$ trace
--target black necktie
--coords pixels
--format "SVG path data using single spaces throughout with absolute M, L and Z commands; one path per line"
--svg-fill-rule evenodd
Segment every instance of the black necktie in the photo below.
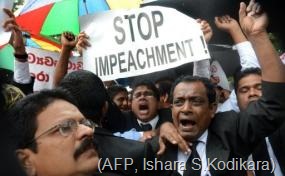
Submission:
M 141 130 L 143 131 L 147 131 L 152 130 L 152 126 L 148 123 L 146 124 L 142 124 L 141 122 L 140 127 L 141 125 Z
M 186 169 L 183 174 L 183 176 L 200 176 L 201 174 L 202 164 L 201 159 L 196 149 L 196 147 L 198 143 L 198 141 L 197 141 L 193 143 L 192 147 L 190 147 L 192 152 L 191 153 L 191 154 L 186 163 Z
M 274 173 L 271 173 L 272 169 L 272 167 L 269 155 L 267 148 L 266 142 L 265 140 L 261 140 L 263 141 L 257 146 L 252 154 L 253 159 L 255 162 L 260 161 L 264 161 L 269 162 L 269 170 L 264 170 L 261 168 L 255 168 L 255 170 L 254 171 L 256 176 L 274 176 Z

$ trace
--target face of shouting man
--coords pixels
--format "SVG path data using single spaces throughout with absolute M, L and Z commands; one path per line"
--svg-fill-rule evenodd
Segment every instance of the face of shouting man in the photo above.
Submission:
M 175 86 L 173 90 L 172 97 L 172 115 L 174 124 L 178 130 L 181 136 L 187 141 L 194 141 L 198 139 L 208 127 L 211 121 L 214 116 L 216 109 L 215 101 L 210 103 L 207 94 L 207 90 L 203 82 L 199 81 L 182 81 Z
M 158 100 L 153 90 L 152 90 L 145 85 L 142 85 L 135 88 L 132 95 L 132 101 L 131 108 L 136 117 L 143 122 L 148 122 L 153 119 L 157 115 L 158 111 Z
M 63 100 L 58 99 L 55 100 L 42 110 L 37 116 L 36 120 L 37 128 L 34 135 L 34 139 L 29 144 L 36 143 L 36 151 L 31 150 L 30 148 L 20 149 L 17 150 L 18 157 L 29 175 L 36 175 L 40 176 L 55 175 L 61 176 L 76 175 L 91 175 L 96 171 L 98 163 L 98 155 L 93 146 L 93 138 L 94 126 L 91 121 L 85 119 L 78 109 L 72 104 Z

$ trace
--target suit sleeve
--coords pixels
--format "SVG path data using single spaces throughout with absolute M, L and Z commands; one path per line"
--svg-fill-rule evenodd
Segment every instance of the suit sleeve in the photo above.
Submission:
M 283 122 L 285 117 L 285 94 L 281 92 L 285 90 L 285 83 L 273 83 L 262 81 L 262 97 L 258 101 L 252 102 L 249 104 L 247 109 L 238 113 L 231 111 L 217 113 L 215 117 L 211 123 L 210 128 L 211 134 L 218 137 L 223 144 L 225 148 L 234 152 L 238 156 L 248 156 L 254 149 L 258 144 L 264 137 L 268 136 L 277 130 Z
M 262 81 L 262 97 L 258 101 L 250 103 L 246 111 L 242 111 L 237 115 L 239 116 L 237 125 L 238 133 L 241 139 L 247 143 L 252 144 L 256 143 L 264 137 L 268 136 L 280 127 L 284 121 L 285 117 L 285 94 L 281 92 L 285 90 L 285 83 L 273 83 Z

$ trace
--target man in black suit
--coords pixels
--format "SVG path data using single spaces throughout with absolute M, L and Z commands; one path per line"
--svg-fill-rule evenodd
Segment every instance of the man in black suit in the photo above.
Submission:
M 159 100 L 160 96 L 158 90 L 153 83 L 147 80 L 141 80 L 134 85 L 131 96 L 131 111 L 125 114 L 128 116 L 124 119 L 121 119 L 121 125 L 123 131 L 129 130 L 133 128 L 137 131 L 145 131 L 154 130 L 158 128 L 162 123 L 167 122 L 172 122 L 170 109 L 159 110 Z
M 263 170 L 257 166 L 254 168 L 252 168 L 256 176 L 265 176 L 281 175 L 285 173 L 285 153 L 283 149 L 285 148 L 285 122 L 279 129 L 270 136 L 261 141 L 257 147 L 252 154 L 252 158 L 254 162 L 261 161 L 270 161 L 270 167 L 276 167 L 273 173 L 268 172 Z M 246 110 L 250 103 L 257 100 L 261 97 L 262 93 L 261 88 L 262 90 L 261 83 L 262 83 L 261 76 L 261 70 L 258 68 L 247 68 L 246 70 L 240 71 L 236 73 L 234 78 L 235 84 L 235 90 L 237 97 L 238 106 L 241 111 Z
M 285 96 L 278 93 L 285 89 L 285 70 L 272 45 L 266 32 L 267 18 L 265 14 L 257 14 L 249 9 L 246 10 L 246 5 L 242 3 L 240 9 L 240 23 L 244 32 L 252 43 L 260 62 L 262 70 L 262 95 L 260 99 L 249 104 L 245 111 L 238 113 L 232 111 L 215 114 L 216 108 L 215 93 L 213 85 L 206 79 L 198 77 L 185 76 L 176 80 L 171 91 L 172 95 L 172 115 L 175 127 L 178 132 L 187 142 L 192 144 L 192 152 L 190 156 L 178 150 L 177 147 L 169 145 L 166 150 L 165 154 L 161 156 L 161 160 L 165 165 L 167 161 L 172 161 L 173 166 L 172 169 L 168 169 L 160 167 L 161 171 L 160 175 L 224 175 L 243 175 L 247 168 L 245 162 L 248 156 L 261 139 L 272 133 L 282 125 L 285 111 Z M 174 161 L 182 163 L 186 163 L 184 168 L 179 165 L 174 169 Z M 148 163 L 150 169 L 153 163 Z M 265 166 L 269 163 L 263 163 Z M 171 135 L 171 131 L 167 134 Z
M 132 140 L 130 140 L 115 136 L 113 134 L 109 129 L 103 127 L 108 127 L 109 123 L 113 123 L 108 120 L 125 118 L 121 113 L 121 111 L 113 104 L 111 102 L 102 81 L 98 76 L 91 72 L 83 70 L 79 71 L 71 72 L 64 77 L 59 84 L 59 87 L 69 91 L 77 101 L 79 109 L 87 119 L 90 119 L 97 124 L 94 134 L 94 143 L 101 159 L 100 166 L 102 173 L 96 173 L 96 175 L 121 175 L 126 176 L 152 174 L 152 171 L 147 171 L 143 170 L 143 157 L 147 160 L 153 160 L 154 154 L 149 144 Z

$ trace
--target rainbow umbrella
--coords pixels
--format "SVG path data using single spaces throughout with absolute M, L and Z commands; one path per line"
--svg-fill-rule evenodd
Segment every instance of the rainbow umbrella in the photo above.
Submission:
M 59 41 L 55 40 L 55 36 L 59 36 L 64 31 L 70 31 L 77 35 L 80 31 L 79 22 L 79 16 L 90 14 L 102 11 L 113 9 L 131 8 L 135 8 L 139 7 L 143 0 L 29 0 L 23 8 L 18 11 L 19 16 L 16 19 L 17 22 L 25 32 L 29 33 L 32 36 L 27 38 L 26 43 L 27 46 L 44 49 L 52 51 L 60 51 L 60 46 Z
M 56 42 L 46 38 L 39 36 L 31 35 L 33 36 L 29 36 L 25 37 L 25 45 L 30 47 L 42 49 L 56 52 L 60 52 L 61 48 L 61 47 L 60 43 Z
M 75 34 L 79 34 L 80 29 L 79 28 L 79 22 L 78 17 L 84 15 L 93 13 L 101 11 L 109 10 L 109 6 L 105 0 L 63 0 L 61 1 L 57 1 L 53 3 L 45 5 L 33 10 L 27 12 L 20 15 L 16 18 L 17 22 L 21 27 L 25 31 L 33 35 L 40 35 L 44 36 L 49 37 L 56 35 L 60 35 L 64 31 L 69 31 Z

